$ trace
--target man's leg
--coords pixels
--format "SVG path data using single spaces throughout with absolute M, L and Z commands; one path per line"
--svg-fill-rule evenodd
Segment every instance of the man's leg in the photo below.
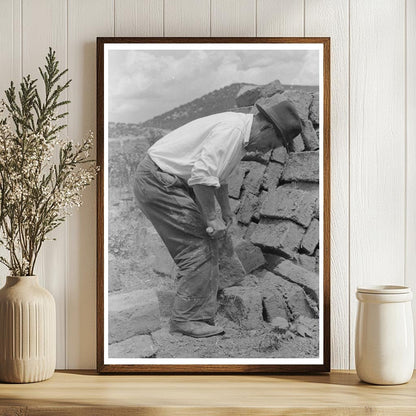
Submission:
M 176 323 L 212 321 L 215 316 L 217 308 L 218 273 L 218 251 L 217 242 L 209 238 L 205 230 L 204 222 L 200 211 L 196 203 L 190 195 L 187 187 L 176 177 L 160 171 L 148 159 L 143 168 L 139 168 L 134 181 L 134 192 L 139 205 L 143 212 L 150 220 L 166 245 L 179 270 L 179 284 L 174 302 L 172 314 L 172 321 Z

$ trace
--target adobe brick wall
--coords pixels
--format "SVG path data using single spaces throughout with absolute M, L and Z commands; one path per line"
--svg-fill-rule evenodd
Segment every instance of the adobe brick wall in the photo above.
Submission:
M 238 236 L 261 248 L 264 253 L 272 253 L 318 274 L 319 229 L 319 94 L 298 90 L 283 91 L 280 83 L 276 81 L 265 86 L 249 89 L 245 88 L 236 99 L 237 103 L 244 104 L 243 112 L 257 113 L 256 103 L 271 104 L 287 100 L 291 101 L 297 109 L 302 121 L 302 132 L 297 138 L 297 151 L 288 153 L 285 148 L 281 147 L 263 155 L 247 154 L 242 161 L 238 170 L 229 182 L 229 196 L 233 201 L 237 220 Z M 232 111 L 241 111 L 237 108 Z
M 319 94 L 300 90 L 284 91 L 279 81 L 264 86 L 243 89 L 235 101 L 243 107 L 231 110 L 246 113 L 257 113 L 255 103 L 272 104 L 287 100 L 291 101 L 297 109 L 302 121 L 302 133 L 295 139 L 294 152 L 288 153 L 285 148 L 281 147 L 263 155 L 248 153 L 243 159 L 235 174 L 229 181 L 229 194 L 237 221 L 231 230 L 233 242 L 238 256 L 246 269 L 238 284 L 242 289 L 238 299 L 239 308 L 246 311 L 247 316 L 251 316 L 249 310 L 255 291 L 261 294 L 263 305 L 263 319 L 270 323 L 274 318 L 282 318 L 290 322 L 301 316 L 317 318 L 319 311 L 319 122 Z M 235 300 L 228 305 L 229 295 L 222 298 L 221 311 L 232 319 L 236 305 Z M 246 258 L 255 259 L 254 266 Z M 245 292 L 251 295 L 246 299 Z

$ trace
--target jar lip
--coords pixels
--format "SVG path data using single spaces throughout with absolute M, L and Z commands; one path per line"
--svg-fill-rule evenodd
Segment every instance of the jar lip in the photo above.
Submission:
M 404 294 L 411 293 L 411 288 L 407 286 L 393 285 L 371 285 L 373 286 L 361 287 L 357 287 L 357 293 L 383 294 Z

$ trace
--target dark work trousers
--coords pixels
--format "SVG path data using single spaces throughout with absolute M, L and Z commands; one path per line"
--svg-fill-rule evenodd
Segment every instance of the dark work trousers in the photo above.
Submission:
M 217 310 L 217 295 L 219 274 L 217 241 L 209 238 L 201 211 L 194 197 L 192 189 L 182 180 L 176 176 L 162 171 L 147 154 L 137 168 L 133 183 L 135 197 L 141 210 L 152 223 L 168 249 L 179 270 L 179 279 L 177 291 L 174 301 L 171 319 L 178 322 L 204 320 L 210 320 L 214 318 Z

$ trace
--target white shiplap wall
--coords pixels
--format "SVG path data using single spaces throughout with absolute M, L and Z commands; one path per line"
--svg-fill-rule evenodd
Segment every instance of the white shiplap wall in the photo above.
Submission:
M 100 36 L 331 36 L 331 180 L 332 186 L 331 211 L 331 321 L 332 369 L 354 368 L 354 329 L 356 312 L 355 289 L 357 285 L 390 282 L 411 285 L 415 290 L 416 258 L 416 0 L 237 0 L 0 0 L 0 92 L 6 89 L 10 80 L 20 81 L 22 74 L 36 73 L 50 45 L 54 48 L 63 67 L 68 66 L 72 83 L 68 93 L 70 114 L 65 134 L 77 141 L 95 126 L 95 37 Z M 58 241 L 45 243 L 36 271 L 42 282 L 55 296 L 57 307 L 58 341 L 57 368 L 95 368 L 95 263 L 96 249 L 95 183 L 85 194 L 83 206 L 54 235 Z M 8 271 L 0 269 L 0 284 Z

